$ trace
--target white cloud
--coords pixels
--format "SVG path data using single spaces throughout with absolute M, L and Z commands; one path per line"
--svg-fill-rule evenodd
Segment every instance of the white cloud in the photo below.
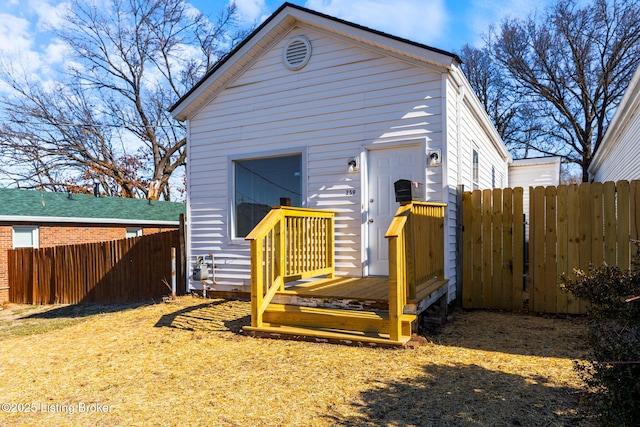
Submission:
M 265 4 L 265 0 L 235 0 L 235 3 L 242 22 L 249 23 L 258 22 L 262 21 L 266 18 L 265 14 L 267 10 Z
M 444 35 L 449 19 L 444 0 L 406 0 L 402 1 L 388 0 L 308 0 L 305 6 L 311 9 L 393 35 L 430 45 L 437 45 Z
M 33 51 L 34 39 L 28 20 L 11 15 L 5 14 L 0 14 L 0 57 L 5 65 L 17 70 L 33 70 L 38 67 L 40 61 L 37 53 Z
M 63 63 L 69 59 L 71 55 L 68 45 L 57 39 L 51 43 L 46 46 L 44 50 L 44 54 L 47 59 L 47 62 L 52 63 Z
M 17 4 L 12 0 L 3 3 L 6 13 L 0 14 L 0 58 L 4 65 L 15 74 L 22 75 L 41 80 L 53 73 L 53 65 L 63 63 L 68 57 L 63 46 L 59 40 L 53 38 L 45 30 L 52 25 L 60 25 L 60 12 L 66 7 L 66 3 L 54 0 L 31 0 L 27 3 L 21 2 Z
M 34 41 L 29 28 L 30 24 L 28 20 L 7 14 L 0 14 L 0 51 L 4 51 L 4 52 L 12 50 L 21 51 L 31 49 Z
M 53 5 L 51 0 L 29 0 L 29 8 L 38 16 L 37 27 L 40 30 L 45 30 L 51 27 L 58 28 L 65 24 L 62 18 L 70 6 L 67 2 L 53 1 Z

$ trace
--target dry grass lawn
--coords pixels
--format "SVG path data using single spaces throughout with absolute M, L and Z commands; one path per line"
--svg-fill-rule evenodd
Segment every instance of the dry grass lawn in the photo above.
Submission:
M 242 334 L 241 327 L 249 322 L 248 302 L 183 297 L 175 303 L 137 306 L 33 307 L 11 305 L 0 313 L 0 402 L 0 425 L 25 426 L 450 426 L 570 426 L 593 424 L 583 416 L 579 398 L 585 388 L 572 369 L 572 360 L 585 357 L 583 320 L 486 312 L 456 312 L 441 334 L 429 338 L 433 342 L 414 349 L 394 350 L 251 338 Z

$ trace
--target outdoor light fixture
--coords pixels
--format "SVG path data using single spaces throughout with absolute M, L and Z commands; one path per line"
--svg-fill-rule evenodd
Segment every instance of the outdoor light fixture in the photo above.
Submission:
M 350 173 L 357 172 L 359 169 L 359 165 L 358 158 L 356 157 L 352 158 L 351 158 L 348 163 L 348 172 Z
M 441 150 L 439 149 L 432 149 L 427 151 L 427 163 L 429 166 L 433 166 L 440 165 L 442 161 L 442 157 Z

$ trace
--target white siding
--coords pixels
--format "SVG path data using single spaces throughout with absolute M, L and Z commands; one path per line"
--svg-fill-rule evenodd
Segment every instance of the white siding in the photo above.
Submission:
M 640 102 L 635 107 L 633 114 L 625 124 L 619 135 L 615 140 L 610 141 L 608 151 L 597 169 L 593 177 L 595 181 L 602 182 L 624 180 L 636 180 L 640 179 Z M 600 148 L 605 149 L 604 145 Z
M 475 147 L 479 154 L 479 188 L 484 189 L 493 188 L 492 177 L 492 169 L 495 168 L 496 176 L 496 182 L 495 187 L 500 187 L 500 177 L 502 177 L 502 187 L 506 186 L 508 179 L 508 164 L 501 154 L 494 146 L 486 131 L 481 125 L 474 115 L 473 108 L 471 107 L 469 97 L 465 96 L 464 101 L 461 106 L 462 126 L 462 136 L 461 143 L 463 147 L 462 162 L 464 163 L 462 179 L 465 184 L 465 189 L 472 190 L 472 151 Z
M 620 103 L 614 117 L 609 125 L 600 147 L 597 150 L 589 169 L 590 179 L 601 182 L 624 180 L 640 180 L 640 65 L 631 80 L 623 98 Z
M 495 147 L 489 129 L 482 125 L 482 111 L 478 112 L 474 106 L 478 102 L 467 82 L 458 77 L 460 84 L 456 84 L 455 80 L 449 77 L 446 81 L 447 104 L 446 115 L 447 137 L 445 188 L 443 189 L 447 203 L 446 218 L 445 249 L 447 255 L 445 259 L 445 277 L 449 279 L 449 296 L 450 302 L 456 298 L 457 276 L 456 269 L 457 259 L 456 244 L 458 215 L 461 215 L 457 202 L 459 186 L 464 186 L 465 191 L 472 189 L 472 151 L 474 147 L 478 150 L 480 158 L 480 188 L 491 188 L 491 180 L 492 168 L 496 169 L 496 177 L 503 176 L 503 186 L 507 183 L 508 162 L 503 153 Z M 496 187 L 501 183 L 496 178 Z
M 427 148 L 442 148 L 442 74 L 391 58 L 306 28 L 297 28 L 266 52 L 247 70 L 190 120 L 188 185 L 189 191 L 189 234 L 191 260 L 208 253 L 216 255 L 217 281 L 222 285 L 239 286 L 249 284 L 249 255 L 247 242 L 231 239 L 230 156 L 253 157 L 270 152 L 303 152 L 303 160 L 306 164 L 306 206 L 337 210 L 336 227 L 336 257 L 338 274 L 361 276 L 364 252 L 362 247 L 364 191 L 362 187 L 364 168 L 354 175 L 347 172 L 347 159 L 362 155 L 366 147 L 375 144 L 390 144 L 423 139 Z M 282 47 L 293 35 L 304 35 L 311 41 L 313 53 L 308 65 L 299 71 L 287 70 L 281 60 Z M 425 185 L 431 200 L 442 200 L 442 168 L 425 175 Z M 347 195 L 347 190 L 355 190 L 356 195 Z
M 560 171 L 561 157 L 551 157 L 549 158 L 538 158 L 514 160 L 509 168 L 509 187 L 513 188 L 520 187 L 527 189 L 531 186 L 555 186 L 559 185 L 560 175 Z
M 509 187 L 514 188 L 519 187 L 523 187 L 523 208 L 525 216 L 525 235 L 528 239 L 529 231 L 528 227 L 529 219 L 529 199 L 530 201 L 529 187 L 545 186 L 557 186 L 560 182 L 560 171 L 561 157 L 550 157 L 548 158 L 538 158 L 514 160 L 509 168 Z

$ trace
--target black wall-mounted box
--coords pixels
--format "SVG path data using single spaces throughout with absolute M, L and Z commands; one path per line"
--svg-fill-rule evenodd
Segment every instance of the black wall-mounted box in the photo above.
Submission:
M 424 201 L 425 197 L 423 184 L 417 182 L 404 179 L 400 179 L 394 183 L 396 202 L 403 203 L 408 203 L 414 201 Z

